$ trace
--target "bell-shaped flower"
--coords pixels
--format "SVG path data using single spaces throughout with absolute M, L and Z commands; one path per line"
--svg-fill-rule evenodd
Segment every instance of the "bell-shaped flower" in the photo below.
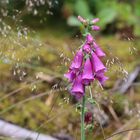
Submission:
M 82 79 L 83 84 L 85 85 L 89 85 L 91 81 L 95 80 L 94 79 L 93 71 L 92 64 L 90 58 L 91 57 L 88 57 L 85 62 L 83 70 Z
M 85 88 L 83 84 L 82 83 L 82 77 L 80 73 L 75 79 L 71 89 L 71 94 L 73 95 L 78 99 L 79 99 L 84 96 L 85 90 Z
M 94 72 L 97 73 L 97 72 L 106 70 L 106 67 L 104 65 L 100 60 L 97 55 L 93 52 L 92 52 L 91 56 L 91 60 Z
M 103 85 L 106 80 L 108 80 L 108 76 L 107 78 L 104 74 L 104 72 L 99 72 L 95 74 L 95 78 Z
M 70 69 L 79 69 L 82 65 L 83 57 L 83 53 L 81 48 L 76 54 L 73 61 L 72 62 L 71 67 L 70 65 Z
M 71 82 L 75 79 L 76 75 L 76 74 L 73 70 L 69 70 L 66 74 L 63 75 Z
M 94 40 L 91 34 L 88 34 L 86 37 L 86 41 L 88 44 L 92 44 Z
M 86 53 L 90 53 L 92 50 L 89 44 L 85 44 L 83 47 L 83 49 Z
M 94 42 L 93 43 L 93 47 L 94 45 L 96 55 L 99 57 L 104 57 L 105 55 L 105 54 L 99 46 Z
M 91 27 L 92 29 L 92 30 L 96 31 L 100 30 L 100 27 L 95 25 Z
M 96 23 L 99 21 L 99 18 L 96 18 L 92 20 L 91 23 L 95 24 Z

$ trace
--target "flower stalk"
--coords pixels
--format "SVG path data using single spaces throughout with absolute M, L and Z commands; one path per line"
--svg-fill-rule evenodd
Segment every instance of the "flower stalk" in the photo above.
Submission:
M 90 93 L 91 99 L 90 97 L 91 102 L 94 102 L 92 98 L 91 88 L 90 87 L 92 82 L 98 81 L 100 84 L 101 85 L 105 84 L 103 83 L 109 78 L 104 75 L 107 70 L 107 69 L 102 62 L 101 59 L 103 57 L 106 55 L 102 50 L 98 44 L 97 44 L 95 39 L 90 32 L 92 31 L 96 31 L 100 30 L 100 27 L 94 24 L 99 21 L 99 18 L 96 18 L 90 21 L 85 19 L 80 16 L 78 16 L 78 19 L 82 24 L 84 28 L 84 31 L 83 36 L 85 39 L 85 41 L 83 45 L 79 48 L 74 57 L 73 61 L 72 61 L 68 71 L 64 76 L 69 80 L 71 86 L 70 87 L 70 92 L 78 101 L 81 100 L 82 100 L 81 114 L 81 140 L 86 140 L 85 133 L 85 127 L 88 123 L 88 127 L 89 125 L 90 127 L 89 122 L 93 122 L 93 116 L 91 112 L 87 112 L 87 110 L 85 106 L 86 105 L 85 101 L 86 102 L 85 90 L 88 85 Z
M 85 95 L 82 100 L 82 104 L 81 113 L 81 140 L 85 140 L 85 122 L 84 124 L 85 116 Z

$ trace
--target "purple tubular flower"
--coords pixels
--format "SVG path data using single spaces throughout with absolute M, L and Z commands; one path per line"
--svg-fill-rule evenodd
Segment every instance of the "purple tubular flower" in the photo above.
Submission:
M 90 58 L 87 58 L 84 65 L 82 77 L 82 81 L 84 85 L 89 85 L 90 83 L 90 82 L 94 80 L 93 71 L 93 70 Z
M 108 76 L 107 78 L 104 74 L 104 72 L 98 72 L 97 74 L 96 72 L 95 78 L 103 85 L 106 80 L 108 80 Z
M 99 20 L 99 18 L 96 18 L 91 21 L 93 24 L 94 24 L 98 22 Z
M 76 75 L 76 73 L 74 71 L 70 70 L 65 74 L 63 75 L 71 82 L 75 79 Z
M 84 96 L 85 90 L 85 88 L 83 84 L 82 83 L 82 78 L 81 74 L 77 76 L 72 86 L 71 93 L 73 95 L 78 99 L 79 99 Z
M 94 40 L 91 34 L 88 34 L 86 37 L 86 42 L 89 44 L 93 43 Z
M 105 55 L 105 54 L 99 46 L 94 42 L 93 43 L 93 47 L 94 45 L 96 55 L 99 57 L 104 57 Z
M 71 67 L 70 65 L 70 69 L 79 69 L 82 65 L 83 57 L 83 53 L 81 48 L 76 54 L 73 61 L 72 62 Z
M 93 52 L 92 53 L 91 57 L 92 55 L 91 59 L 93 67 L 94 72 L 96 73 L 100 71 L 105 71 L 106 69 L 106 68 L 100 60 L 97 55 Z
M 86 39 L 84 44 L 81 49 L 77 51 L 72 62 L 71 63 L 69 70 L 64 76 L 67 78 L 70 84 L 71 86 L 72 84 L 70 91 L 71 95 L 75 96 L 78 100 L 85 96 L 85 87 L 90 85 L 95 79 L 98 80 L 103 86 L 104 82 L 109 78 L 104 75 L 104 74 L 106 71 L 107 70 L 103 63 L 101 62 L 100 57 L 106 56 L 105 55 L 105 54 L 102 50 L 98 44 L 96 44 L 95 40 L 90 33 L 86 31 L 86 27 L 90 27 L 90 31 L 91 29 L 95 31 L 101 30 L 100 29 L 100 27 L 95 25 L 95 23 L 99 21 L 99 18 L 92 19 L 92 21 L 89 21 L 80 16 L 78 16 L 78 20 L 84 25 L 86 33 Z M 88 123 L 92 122 L 92 113 L 87 113 L 85 119 L 85 121 L 88 125 Z
M 92 30 L 96 31 L 100 30 L 100 27 L 95 25 L 91 27 L 92 29 Z
M 90 53 L 91 52 L 91 48 L 90 45 L 86 44 L 83 46 L 83 50 L 87 53 Z

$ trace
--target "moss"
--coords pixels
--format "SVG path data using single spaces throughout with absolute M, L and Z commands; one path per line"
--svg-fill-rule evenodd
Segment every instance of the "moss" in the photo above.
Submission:
M 68 104 L 65 102 L 64 97 L 69 98 L 69 94 L 66 92 L 59 91 L 54 97 L 52 102 L 50 106 L 46 106 L 45 102 L 48 97 L 48 95 L 38 98 L 34 100 L 30 100 L 21 104 L 16 103 L 21 102 L 29 98 L 38 95 L 46 91 L 52 90 L 52 86 L 48 83 L 40 81 L 36 77 L 36 73 L 40 72 L 44 72 L 46 74 L 56 76 L 62 76 L 65 70 L 64 58 L 68 57 L 72 58 L 72 51 L 76 49 L 76 46 L 79 46 L 79 41 L 75 40 L 65 37 L 66 38 L 65 42 L 63 37 L 48 36 L 48 30 L 45 34 L 45 31 L 38 33 L 41 35 L 37 36 L 33 35 L 27 39 L 22 38 L 18 40 L 15 34 L 12 37 L 12 41 L 10 37 L 0 39 L 1 48 L 0 59 L 0 97 L 2 98 L 14 91 L 21 89 L 10 96 L 4 99 L 0 100 L 0 113 L 6 111 L 0 115 L 4 119 L 30 129 L 35 130 L 46 133 L 53 134 L 62 131 L 69 133 L 79 139 L 80 134 L 79 129 L 80 131 L 80 118 L 79 113 L 75 111 L 75 107 L 71 100 Z M 100 44 L 103 49 L 107 53 L 107 57 L 103 60 L 105 64 L 109 59 L 110 63 L 110 66 L 106 75 L 110 78 L 105 85 L 105 89 L 109 89 L 113 87 L 117 79 L 121 78 L 125 76 L 119 69 L 121 63 L 122 68 L 126 69 L 129 73 L 133 69 L 135 65 L 139 63 L 139 55 L 135 52 L 131 55 L 128 48 L 136 47 L 137 51 L 140 52 L 139 41 L 134 42 L 118 40 L 117 38 L 107 37 L 102 37 L 96 41 Z M 129 100 L 129 96 L 125 97 L 116 93 L 112 98 L 113 102 L 113 107 L 118 114 L 123 114 L 124 106 L 124 101 L 128 100 L 130 104 L 134 101 Z M 106 90 L 102 91 L 95 85 L 95 90 L 101 92 L 101 96 L 108 98 L 110 96 Z M 139 87 L 135 89 L 135 98 L 139 103 Z M 115 128 L 109 128 L 111 127 L 105 129 L 106 133 L 109 134 L 113 132 Z M 88 134 L 88 140 L 92 139 L 93 132 Z M 114 57 L 120 58 L 112 64 L 111 63 Z M 102 139 L 101 134 L 95 138 L 98 139 Z M 13 40 L 15 40 L 21 44 L 14 43 Z M 60 58 L 61 53 L 63 53 L 64 57 Z M 10 106 L 14 106 L 11 109 L 7 110 Z M 14 69 L 17 72 L 14 76 Z M 24 71 L 26 74 L 22 75 Z M 19 79 L 20 76 L 23 79 Z M 37 81 L 34 85 L 33 83 Z

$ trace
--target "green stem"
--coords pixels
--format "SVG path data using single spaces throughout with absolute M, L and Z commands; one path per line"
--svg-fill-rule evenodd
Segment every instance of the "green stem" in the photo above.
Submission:
M 81 140 L 85 140 L 85 127 L 84 123 L 85 113 L 85 96 L 83 96 L 82 104 L 81 115 Z

